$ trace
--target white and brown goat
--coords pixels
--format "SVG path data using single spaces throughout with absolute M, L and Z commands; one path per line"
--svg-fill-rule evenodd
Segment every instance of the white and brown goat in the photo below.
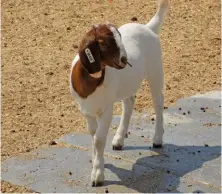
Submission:
M 162 146 L 162 140 L 164 131 L 163 124 L 163 109 L 164 99 L 162 91 L 163 87 L 163 71 L 161 51 L 161 47 L 158 35 L 165 14 L 168 7 L 168 0 L 160 0 L 158 4 L 158 8 L 155 15 L 146 25 L 135 23 L 126 24 L 117 29 L 113 24 L 106 24 L 94 25 L 90 31 L 84 36 L 79 45 L 78 54 L 74 59 L 72 65 L 70 79 L 70 85 L 71 93 L 80 105 L 80 109 L 87 121 L 89 131 L 93 138 L 92 143 L 93 155 L 92 161 L 93 167 L 91 175 L 92 186 L 97 186 L 102 184 L 104 180 L 104 149 L 106 142 L 107 134 L 112 120 L 113 112 L 113 104 L 117 101 L 122 100 L 123 106 L 123 111 L 120 124 L 113 139 L 112 144 L 114 150 L 118 150 L 122 149 L 127 131 L 135 100 L 134 96 L 140 87 L 142 80 L 146 79 L 149 84 L 156 116 L 155 134 L 153 140 L 153 147 L 158 148 Z

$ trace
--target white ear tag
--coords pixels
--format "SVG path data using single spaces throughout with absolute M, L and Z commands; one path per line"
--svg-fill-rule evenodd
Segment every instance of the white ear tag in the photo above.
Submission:
M 90 62 L 91 63 L 95 62 L 95 60 L 89 48 L 86 48 L 85 51 L 85 53 L 87 57 Z
M 86 48 L 85 51 L 87 57 L 90 62 L 91 63 L 95 62 L 95 60 L 89 48 Z M 98 71 L 100 72 L 97 72 L 93 74 L 89 74 L 90 76 L 96 78 L 100 78 L 102 75 L 102 71 Z

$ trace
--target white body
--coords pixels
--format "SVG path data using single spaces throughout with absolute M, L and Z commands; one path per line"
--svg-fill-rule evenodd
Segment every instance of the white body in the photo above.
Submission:
M 164 14 L 168 5 L 168 0 L 160 0 L 159 6 L 156 14 L 147 25 L 133 23 L 125 24 L 119 28 L 122 38 L 122 42 L 126 51 L 128 60 L 132 67 L 126 66 L 123 70 L 118 70 L 110 67 L 106 67 L 105 72 L 105 76 L 103 84 L 96 89 L 94 93 L 93 93 L 85 99 L 83 99 L 74 91 L 70 81 L 71 92 L 80 105 L 80 109 L 87 120 L 88 129 L 93 138 L 93 168 L 91 176 L 92 182 L 96 184 L 104 181 L 104 163 L 103 154 L 108 130 L 112 119 L 113 107 L 114 102 L 122 100 L 123 102 L 123 111 L 120 124 L 112 143 L 114 148 L 119 148 L 123 146 L 134 104 L 134 96 L 140 87 L 142 80 L 146 79 L 150 86 L 154 106 L 156 114 L 156 122 L 155 133 L 153 141 L 154 145 L 161 145 L 164 131 L 163 126 L 163 96 L 162 92 L 163 86 L 163 72 L 161 50 L 160 42 L 158 37 L 158 33 L 162 23 Z M 72 64 L 72 69 L 80 57 L 77 54 Z
M 125 99 L 135 95 L 140 86 L 143 79 L 148 79 L 157 84 L 163 82 L 163 76 L 161 54 L 161 49 L 159 40 L 158 36 L 145 25 L 134 23 L 129 23 L 131 24 L 126 24 L 119 28 L 124 46 L 127 53 L 129 63 L 132 64 L 132 67 L 128 66 L 121 70 L 119 70 L 110 67 L 106 67 L 105 74 L 105 78 L 103 84 L 96 89 L 95 92 L 85 99 L 79 97 L 77 93 L 71 87 L 71 92 L 80 105 L 81 111 L 84 115 L 88 115 L 93 117 L 97 117 L 100 113 L 104 112 L 108 105 L 112 104 L 117 101 Z M 74 67 L 79 58 L 78 54 L 74 60 L 72 64 L 72 68 Z

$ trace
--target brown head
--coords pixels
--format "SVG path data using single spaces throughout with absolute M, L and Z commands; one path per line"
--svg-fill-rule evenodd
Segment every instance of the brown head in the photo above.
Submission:
M 99 25 L 94 25 L 90 31 L 83 37 L 79 45 L 79 50 L 78 50 L 81 63 L 84 69 L 93 77 L 101 77 L 101 73 L 105 66 L 109 66 L 118 69 L 122 69 L 126 66 L 127 62 L 127 56 L 121 39 L 121 35 L 115 26 L 111 24 L 101 24 Z

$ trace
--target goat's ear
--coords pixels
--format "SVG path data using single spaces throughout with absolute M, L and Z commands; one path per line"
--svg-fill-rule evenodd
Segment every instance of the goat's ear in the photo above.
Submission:
M 80 46 L 79 50 L 79 54 L 80 60 L 83 66 L 88 72 L 89 74 L 93 74 L 97 73 L 101 71 L 101 62 L 100 51 L 98 43 L 96 40 L 92 40 L 94 41 L 90 41 L 86 46 L 87 47 L 81 48 Z
M 100 25 L 97 24 L 94 24 L 93 23 L 92 28 L 96 28 Z

